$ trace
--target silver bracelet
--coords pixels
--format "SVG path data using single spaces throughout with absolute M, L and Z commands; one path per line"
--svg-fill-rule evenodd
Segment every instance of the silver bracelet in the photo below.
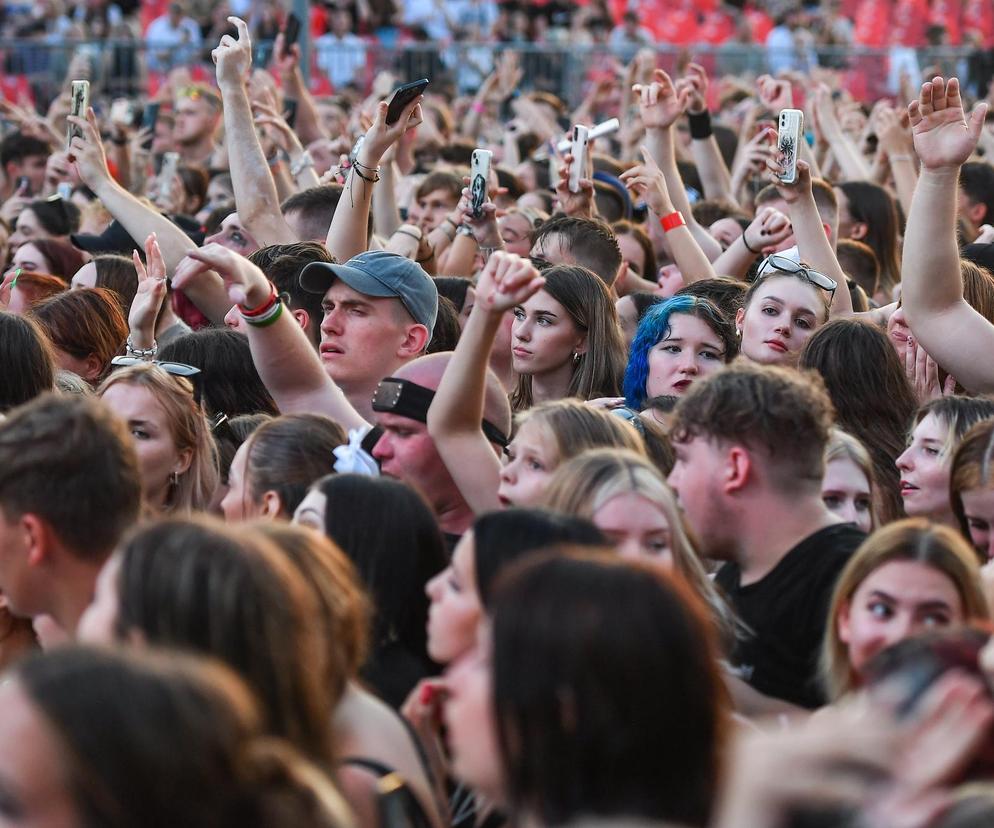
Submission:
M 151 348 L 145 349 L 134 348 L 130 333 L 126 341 L 126 349 L 127 355 L 139 358 L 143 360 L 154 359 L 157 353 L 157 342 L 153 341 Z
M 290 170 L 291 176 L 295 178 L 305 169 L 309 167 L 314 167 L 314 161 L 308 150 L 305 150 L 295 163 L 291 165 Z

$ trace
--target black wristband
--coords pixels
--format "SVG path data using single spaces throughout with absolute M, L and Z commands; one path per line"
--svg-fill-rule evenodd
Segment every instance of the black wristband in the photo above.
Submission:
M 706 110 L 700 113 L 688 113 L 689 126 L 691 138 L 695 140 L 701 140 L 709 138 L 712 134 L 711 117 L 709 110 Z
M 742 237 L 742 241 L 748 252 L 749 252 L 755 256 L 761 255 L 761 251 L 753 250 L 748 243 L 746 234 L 747 233 L 743 232 Z

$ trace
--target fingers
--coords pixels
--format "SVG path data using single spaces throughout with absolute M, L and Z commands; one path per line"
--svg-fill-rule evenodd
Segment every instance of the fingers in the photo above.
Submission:
M 138 276 L 139 285 L 147 279 L 147 272 L 139 254 L 137 250 L 133 250 L 132 256 L 134 265 Z
M 236 27 L 238 34 L 238 41 L 243 43 L 249 41 L 250 38 L 248 25 L 244 20 L 236 16 L 230 16 L 226 19 Z

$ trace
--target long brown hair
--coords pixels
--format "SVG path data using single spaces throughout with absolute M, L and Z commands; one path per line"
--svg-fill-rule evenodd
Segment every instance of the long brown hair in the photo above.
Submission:
M 906 447 L 907 434 L 914 418 L 917 402 L 904 369 L 885 333 L 877 327 L 851 319 L 838 319 L 830 322 L 813 334 L 804 347 L 799 360 L 799 367 L 819 371 L 834 406 L 838 426 L 861 441 L 870 453 L 880 493 L 880 521 L 885 524 L 904 515 L 900 491 L 900 475 L 895 462 Z
M 128 335 L 128 326 L 115 295 L 106 289 L 95 288 L 90 290 L 77 290 L 65 291 L 39 303 L 31 309 L 31 315 L 38 321 L 56 348 L 78 359 L 94 356 L 98 359 L 101 369 L 100 379 L 105 375 L 110 366 L 111 359 L 120 352 Z
M 603 281 L 587 268 L 579 266 L 558 265 L 549 268 L 542 273 L 546 280 L 543 290 L 562 305 L 577 328 L 587 334 L 587 349 L 575 359 L 566 396 L 585 400 L 618 394 L 625 365 L 625 350 L 614 304 Z M 517 388 L 511 395 L 512 408 L 516 411 L 527 409 L 533 404 L 531 375 L 521 374 L 519 378 Z
M 231 666 L 251 685 L 265 706 L 270 731 L 291 741 L 317 762 L 331 763 L 330 724 L 334 699 L 331 689 L 325 684 L 327 647 L 320 634 L 324 631 L 312 622 L 318 611 L 316 597 L 300 573 L 272 543 L 256 534 L 201 517 L 197 519 L 170 519 L 147 524 L 125 540 L 119 552 L 117 636 L 124 641 L 137 630 L 151 643 L 210 654 Z
M 962 499 L 962 492 L 994 488 L 994 419 L 986 419 L 973 425 L 962 438 L 952 459 L 950 474 L 950 497 L 953 510 L 965 538 L 972 541 L 969 527 Z M 985 559 L 987 550 L 977 550 Z

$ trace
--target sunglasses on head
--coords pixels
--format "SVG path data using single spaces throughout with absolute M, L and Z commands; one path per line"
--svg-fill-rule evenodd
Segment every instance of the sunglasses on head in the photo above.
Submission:
M 778 272 L 800 276 L 813 285 L 826 291 L 833 296 L 838 286 L 836 280 L 805 266 L 786 257 L 774 254 L 767 257 L 760 266 L 759 270 L 760 278 L 765 278 Z
M 202 373 L 200 369 L 183 363 L 153 360 L 144 360 L 137 357 L 125 356 L 116 356 L 111 360 L 112 370 L 143 364 L 154 364 L 171 375 L 187 379 L 192 385 L 195 402 L 200 406 L 202 394 Z

